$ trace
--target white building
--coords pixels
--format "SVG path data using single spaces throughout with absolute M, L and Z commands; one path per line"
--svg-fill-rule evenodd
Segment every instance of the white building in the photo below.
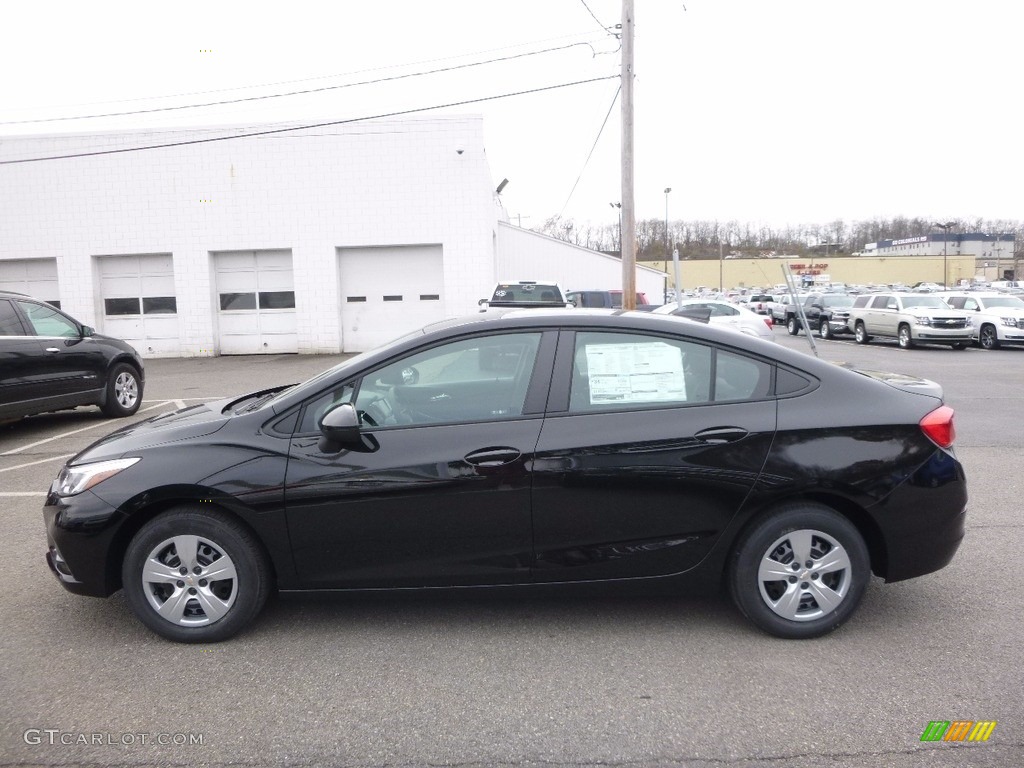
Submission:
M 872 256 L 898 255 L 903 256 L 921 255 L 934 256 L 949 256 L 972 255 L 979 259 L 1012 259 L 1015 248 L 1014 234 L 962 233 L 932 233 L 909 238 L 884 240 L 864 245 L 865 255 Z
M 127 339 L 146 357 L 294 352 L 327 353 L 363 351 L 429 321 L 474 311 L 498 280 L 554 279 L 568 289 L 621 286 L 620 260 L 509 225 L 486 160 L 481 117 L 461 116 L 303 128 L 281 125 L 0 138 L 0 287 L 47 299 L 100 332 Z M 662 272 L 639 266 L 636 287 L 650 296 L 662 296 L 664 277 Z

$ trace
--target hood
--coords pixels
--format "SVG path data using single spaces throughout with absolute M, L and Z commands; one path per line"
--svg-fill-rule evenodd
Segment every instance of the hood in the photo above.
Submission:
M 160 445 L 212 434 L 224 426 L 232 416 L 226 407 L 239 399 L 234 398 L 204 404 L 191 406 L 168 413 L 162 414 L 122 428 L 98 440 L 68 462 L 73 465 L 123 457 L 138 451 Z

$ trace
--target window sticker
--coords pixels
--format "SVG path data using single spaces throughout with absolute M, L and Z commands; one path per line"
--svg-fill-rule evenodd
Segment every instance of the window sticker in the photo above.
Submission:
M 587 345 L 585 349 L 589 378 L 590 404 L 594 405 L 614 403 L 642 403 L 686 400 L 685 384 L 681 354 L 678 348 L 662 342 L 643 342 L 637 343 Z

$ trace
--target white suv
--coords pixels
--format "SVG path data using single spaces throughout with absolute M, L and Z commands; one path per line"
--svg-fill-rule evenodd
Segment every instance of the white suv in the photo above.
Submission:
M 1002 344 L 1024 344 L 1024 301 L 1019 297 L 996 292 L 984 293 L 970 293 L 948 293 L 943 295 L 949 306 L 971 312 L 972 340 L 986 350 L 998 349 Z
M 867 344 L 874 336 L 896 338 L 901 348 L 908 349 L 919 343 L 945 344 L 957 349 L 964 349 L 971 341 L 971 315 L 961 310 L 952 308 L 941 298 L 933 294 L 905 293 L 881 293 L 858 296 L 850 310 L 848 329 L 853 332 L 858 343 Z

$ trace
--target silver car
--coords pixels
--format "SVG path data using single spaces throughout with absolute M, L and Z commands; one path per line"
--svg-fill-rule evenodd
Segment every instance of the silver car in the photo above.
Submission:
M 675 315 L 686 314 L 679 309 L 705 309 L 710 311 L 709 323 L 719 325 L 735 329 L 740 332 L 767 340 L 776 341 L 770 316 L 760 315 L 745 307 L 725 301 L 702 299 L 685 299 L 680 304 L 672 303 L 656 308 L 653 312 L 659 314 Z

